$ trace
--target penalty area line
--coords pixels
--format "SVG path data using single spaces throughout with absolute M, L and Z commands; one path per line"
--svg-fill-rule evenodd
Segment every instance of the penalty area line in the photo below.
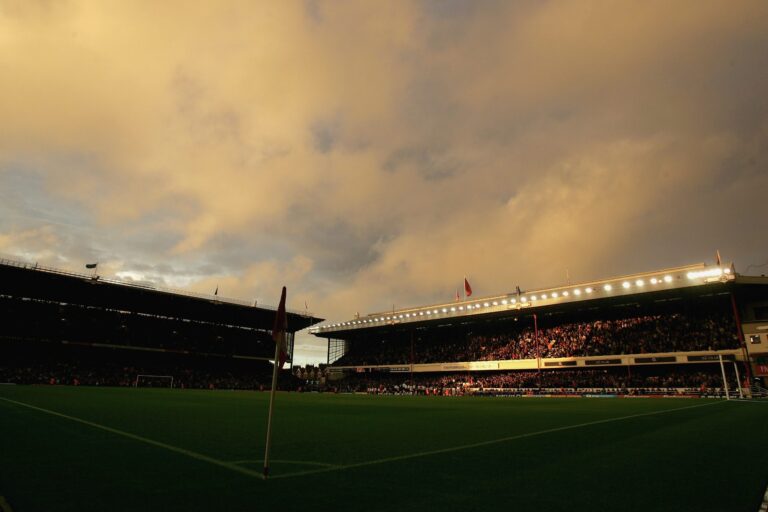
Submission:
M 314 466 L 318 466 L 328 468 L 335 468 L 341 466 L 334 464 L 311 461 L 290 460 L 278 459 L 270 459 L 270 463 L 290 464 L 299 465 Z M 263 459 L 248 459 L 246 460 L 241 460 L 231 461 L 232 464 L 251 464 L 256 463 L 260 464 L 263 463 Z
M 438 449 L 378 459 L 333 467 L 299 471 L 271 476 L 270 479 L 297 477 L 376 465 L 454 452 L 487 446 L 564 431 L 577 429 L 590 426 L 627 420 L 635 418 L 651 416 L 710 406 L 726 402 L 725 400 L 652 412 L 629 415 L 620 417 L 594 421 L 526 433 L 473 443 Z
M 72 421 L 137 441 L 153 446 L 161 448 L 198 460 L 231 470 L 235 472 L 259 479 L 264 480 L 264 475 L 260 472 L 256 471 L 189 450 L 127 432 L 107 426 L 26 403 L 6 398 L 0 397 L 1 400 L 54 416 Z

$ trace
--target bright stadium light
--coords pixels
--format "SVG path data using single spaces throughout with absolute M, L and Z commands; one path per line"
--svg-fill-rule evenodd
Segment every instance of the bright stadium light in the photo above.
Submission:
M 520 299 L 520 300 L 522 303 L 526 303 L 527 302 L 527 298 L 524 296 L 523 295 Z
M 552 292 L 552 298 L 556 298 L 560 295 L 556 292 Z
M 548 298 L 547 294 L 546 293 L 541 295 L 541 299 L 544 300 Z
M 563 291 L 562 294 L 564 296 L 569 296 L 569 292 L 566 290 L 567 291 Z
M 582 293 L 580 289 L 574 289 L 574 295 L 578 296 L 582 295 L 580 294 Z
M 458 307 L 459 311 L 463 311 L 464 309 L 464 307 L 462 306 L 460 306 Z
M 726 268 L 722 271 L 726 274 L 730 274 L 731 271 L 730 268 Z
M 451 312 L 455 312 L 456 311 L 456 307 L 452 307 L 450 308 Z
M 622 287 L 625 289 L 629 289 L 631 285 L 629 282 L 626 281 L 622 283 Z
M 438 314 L 439 312 L 436 308 L 434 311 L 433 309 L 433 314 Z
M 446 308 L 442 308 L 442 312 L 445 313 L 449 312 L 448 311 L 448 309 Z
M 641 279 L 637 279 L 635 283 L 637 287 L 643 287 L 645 284 L 645 282 Z
M 493 301 L 492 305 L 494 306 L 498 306 L 500 304 L 496 301 Z
M 703 270 L 704 271 L 688 272 L 687 275 L 688 279 L 693 279 L 715 277 L 720 277 L 723 273 L 722 269 L 718 268 L 713 269 Z
M 658 284 L 659 280 L 658 279 L 654 277 L 655 278 L 651 278 L 650 283 L 656 285 L 654 284 Z
M 588 286 L 585 290 L 587 294 L 591 294 L 593 292 L 593 288 L 589 287 Z
M 482 305 L 485 307 L 489 307 L 491 305 L 487 302 L 486 302 Z
M 605 286 L 603 287 L 605 291 L 610 291 L 612 290 L 612 286 L 609 284 L 605 284 L 607 285 L 603 285 Z
M 534 301 L 538 300 L 538 297 L 536 295 L 532 295 L 531 298 L 532 301 Z
M 673 278 L 669 275 L 665 275 L 667 276 L 664 276 L 664 282 L 668 283 L 672 282 Z
M 503 299 L 502 302 L 503 305 L 507 305 L 508 303 L 509 302 L 505 299 Z
M 511 304 L 515 304 L 516 303 L 516 299 L 512 298 L 510 301 Z

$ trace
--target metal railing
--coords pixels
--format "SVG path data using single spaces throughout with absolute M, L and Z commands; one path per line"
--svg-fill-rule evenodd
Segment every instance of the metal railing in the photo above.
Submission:
M 750 388 L 750 390 L 752 397 L 761 397 L 763 398 L 768 397 L 768 389 L 762 387 L 756 384 L 753 384 Z

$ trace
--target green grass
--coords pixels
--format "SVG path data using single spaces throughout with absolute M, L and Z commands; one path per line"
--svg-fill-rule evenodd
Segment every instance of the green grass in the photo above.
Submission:
M 0 386 L 0 491 L 16 512 L 51 511 L 148 511 L 393 510 L 487 511 L 492 510 L 757 511 L 768 481 L 768 453 L 764 441 L 768 436 L 768 403 L 726 403 L 714 400 L 638 399 L 548 399 L 409 397 L 277 394 L 270 480 L 259 479 L 263 454 L 268 394 L 251 392 L 54 387 Z

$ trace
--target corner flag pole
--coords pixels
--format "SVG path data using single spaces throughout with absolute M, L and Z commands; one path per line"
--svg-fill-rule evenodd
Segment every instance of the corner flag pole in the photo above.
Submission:
M 285 341 L 287 324 L 287 320 L 285 308 L 286 294 L 286 288 L 283 286 L 280 302 L 276 316 L 273 332 L 273 337 L 275 341 L 275 355 L 268 414 L 263 473 L 265 480 L 269 475 L 269 456 L 271 441 L 272 422 L 274 402 L 277 385 L 278 373 L 285 361 L 286 357 L 286 345 Z

